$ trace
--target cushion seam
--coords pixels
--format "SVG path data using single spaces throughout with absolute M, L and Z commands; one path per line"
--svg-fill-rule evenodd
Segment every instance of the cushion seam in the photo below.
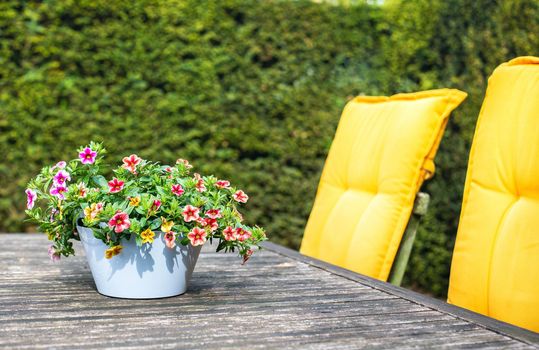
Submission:
M 512 209 L 518 200 L 518 197 L 511 202 L 505 210 L 496 228 L 495 232 L 490 249 L 487 275 L 486 292 L 486 305 L 487 315 L 491 315 L 490 308 L 490 285 L 492 270 L 493 253 L 496 246 L 500 230 L 503 225 L 508 214 Z

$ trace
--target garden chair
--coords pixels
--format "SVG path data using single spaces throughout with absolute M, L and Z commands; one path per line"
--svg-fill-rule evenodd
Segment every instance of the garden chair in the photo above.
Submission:
M 382 280 L 387 281 L 393 266 L 391 282 L 399 285 L 411 250 L 419 215 L 425 212 L 427 195 L 419 195 L 414 216 L 409 221 L 417 193 L 424 180 L 430 178 L 434 172 L 434 159 L 450 113 L 467 97 L 463 91 L 449 89 L 441 89 L 416 93 L 400 94 L 389 97 L 357 97 L 346 105 L 324 167 L 313 208 L 308 221 L 300 250 L 303 254 Z M 409 228 L 399 249 L 407 224 Z M 397 264 L 393 263 L 398 251 Z
M 448 298 L 448 302 L 497 319 L 539 332 L 539 57 L 519 57 L 499 66 L 490 77 L 486 94 L 479 116 L 470 154 L 459 226 L 452 261 Z

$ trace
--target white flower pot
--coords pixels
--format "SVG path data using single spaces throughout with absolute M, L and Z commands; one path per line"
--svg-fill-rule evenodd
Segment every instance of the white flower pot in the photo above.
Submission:
M 201 246 L 194 247 L 190 244 L 186 246 L 179 244 L 173 249 L 166 247 L 163 232 L 155 232 L 155 238 L 153 244 L 145 244 L 141 247 L 137 247 L 133 235 L 129 241 L 125 240 L 120 241 L 123 248 L 121 253 L 109 259 L 105 259 L 105 252 L 109 247 L 100 240 L 94 237 L 92 229 L 80 226 L 76 226 L 78 231 L 98 292 L 107 296 L 122 298 L 145 299 L 169 297 L 183 294 L 186 290 L 200 252 Z

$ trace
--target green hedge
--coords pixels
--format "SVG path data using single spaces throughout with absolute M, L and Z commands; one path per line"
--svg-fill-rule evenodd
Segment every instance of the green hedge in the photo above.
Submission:
M 471 93 L 467 102 L 454 114 L 438 156 L 438 175 L 425 187 L 433 196 L 432 210 L 422 226 L 407 275 L 407 284 L 443 296 L 447 287 L 448 268 L 458 217 L 468 149 L 488 75 L 497 64 L 516 55 L 537 54 L 539 10 L 536 0 L 482 1 L 448 0 L 390 1 L 384 6 L 363 5 L 343 7 L 307 2 L 233 0 L 213 1 L 38 1 L 10 0 L 0 2 L 0 231 L 32 231 L 23 221 L 25 183 L 41 166 L 74 156 L 75 147 L 93 140 L 103 141 L 110 150 L 110 161 L 131 153 L 169 163 L 180 157 L 190 159 L 199 170 L 230 179 L 252 197 L 246 212 L 249 221 L 265 225 L 272 240 L 297 248 L 314 198 L 319 175 L 345 101 L 356 94 L 385 94 L 446 86 L 460 88 Z

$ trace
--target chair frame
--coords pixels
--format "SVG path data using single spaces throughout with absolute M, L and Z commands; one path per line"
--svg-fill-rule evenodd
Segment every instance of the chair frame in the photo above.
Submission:
M 394 260 L 392 268 L 389 275 L 388 282 L 396 286 L 400 286 L 405 273 L 416 235 L 420 220 L 427 212 L 430 199 L 429 193 L 419 192 L 416 196 L 410 218 L 406 228 L 403 234 L 399 248 Z

